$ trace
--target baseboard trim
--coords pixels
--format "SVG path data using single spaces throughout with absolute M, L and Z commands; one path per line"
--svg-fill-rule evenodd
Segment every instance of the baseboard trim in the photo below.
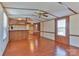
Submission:
M 69 46 L 79 49 L 79 47 L 74 46 L 72 45 Z
M 44 37 L 41 36 L 41 38 L 43 38 L 47 40 L 55 41 L 55 40 Z

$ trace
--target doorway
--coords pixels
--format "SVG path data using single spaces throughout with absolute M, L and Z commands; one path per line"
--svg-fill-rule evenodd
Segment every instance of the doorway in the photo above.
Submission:
M 33 27 L 34 35 L 39 38 L 40 38 L 40 23 L 34 23 Z

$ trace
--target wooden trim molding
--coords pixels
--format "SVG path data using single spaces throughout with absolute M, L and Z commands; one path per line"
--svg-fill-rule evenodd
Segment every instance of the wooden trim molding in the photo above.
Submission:
M 69 10 L 75 14 L 77 14 L 77 12 L 73 10 L 73 9 L 66 5 L 62 2 L 57 2 L 60 4 L 65 7 Z
M 44 31 L 40 31 L 40 32 L 49 33 L 55 34 L 55 32 Z
M 72 36 L 79 37 L 79 35 L 71 34 L 69 35 Z
M 52 39 L 50 39 L 46 37 L 41 36 L 41 38 L 52 41 L 56 41 Z

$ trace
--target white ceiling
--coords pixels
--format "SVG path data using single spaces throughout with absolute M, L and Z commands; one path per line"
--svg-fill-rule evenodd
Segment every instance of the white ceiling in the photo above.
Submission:
M 70 3 L 63 3 L 65 4 L 71 8 L 78 13 L 79 13 L 79 2 L 72 2 Z
M 49 13 L 48 17 L 41 17 L 46 19 L 52 19 L 57 17 L 63 17 L 63 16 L 71 15 L 71 14 L 74 14 L 73 12 L 66 8 L 66 7 L 64 7 L 64 6 L 56 2 L 5 2 L 3 3 L 4 7 L 14 7 L 14 8 L 39 9 L 39 10 L 42 10 L 45 11 Z M 6 8 L 7 12 L 8 13 L 9 17 L 12 17 L 15 18 L 15 17 L 23 17 L 23 18 L 27 18 L 28 17 L 32 18 L 36 22 L 37 21 L 38 22 L 39 20 L 42 20 L 41 18 L 39 18 L 40 17 L 35 15 L 35 13 L 37 10 L 20 10 L 20 9 L 8 9 Z M 72 3 L 72 2 L 63 2 L 63 4 L 64 4 L 69 7 L 73 10 L 76 11 L 77 13 L 79 13 L 79 3 L 77 2 Z M 55 15 L 55 16 L 52 16 L 52 15 Z M 51 15 L 51 14 L 53 14 Z M 55 17 L 55 16 L 57 16 Z

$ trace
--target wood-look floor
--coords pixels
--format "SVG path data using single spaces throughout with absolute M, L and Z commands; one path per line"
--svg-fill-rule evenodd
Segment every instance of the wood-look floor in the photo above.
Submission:
M 69 56 L 67 55 L 73 56 L 77 56 L 75 55 L 79 56 L 79 49 L 74 47 L 65 45 L 54 41 L 53 40 L 49 40 L 44 38 L 38 38 L 37 36 L 33 36 L 28 39 L 26 39 L 20 40 L 10 41 L 4 53 L 4 56 Z

